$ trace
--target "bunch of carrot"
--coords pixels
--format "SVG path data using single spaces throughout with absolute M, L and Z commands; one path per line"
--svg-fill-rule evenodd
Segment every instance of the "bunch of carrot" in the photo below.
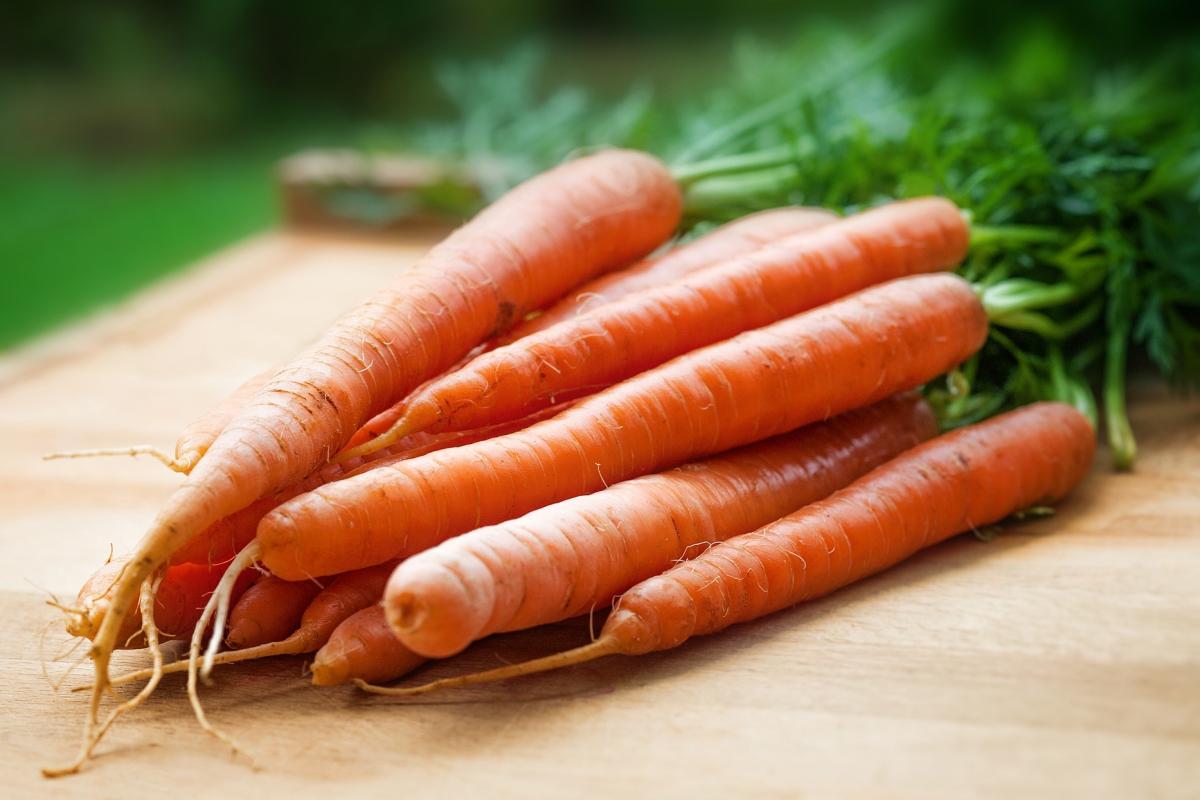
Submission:
M 943 436 L 918 389 L 970 357 L 985 340 L 988 318 L 972 286 L 951 274 L 970 246 L 970 229 L 960 209 L 936 197 L 895 203 L 843 218 L 815 209 L 785 208 L 746 217 L 688 243 L 663 250 L 680 222 L 680 187 L 669 169 L 644 153 L 607 151 L 567 163 L 520 186 L 434 248 L 421 262 L 343 319 L 291 364 L 252 380 L 185 433 L 165 462 L 187 476 L 134 552 L 100 570 L 67 611 L 71 633 L 91 638 L 95 677 L 82 750 L 59 774 L 77 770 L 115 719 L 146 698 L 166 672 L 186 670 L 197 717 L 210 731 L 196 692 L 215 665 L 280 654 L 314 653 L 314 684 L 391 681 L 428 659 L 449 657 L 480 638 L 614 606 L 599 638 L 583 649 L 449 683 L 504 678 L 614 653 L 637 654 L 669 647 L 833 590 L 947 537 L 1062 497 L 1086 473 L 1095 440 L 1088 420 L 1066 405 L 1038 404 Z M 154 666 L 137 674 L 109 676 L 111 652 L 125 646 L 150 646 Z M 140 693 L 101 718 L 101 701 L 108 686 L 146 679 Z M 191 642 L 187 659 L 164 665 L 159 643 L 168 637 Z

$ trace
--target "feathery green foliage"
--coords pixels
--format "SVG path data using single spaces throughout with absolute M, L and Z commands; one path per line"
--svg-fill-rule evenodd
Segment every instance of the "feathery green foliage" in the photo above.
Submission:
M 602 103 L 573 88 L 538 94 L 538 54 L 527 48 L 501 68 L 459 68 L 446 78 L 463 116 L 455 122 L 425 129 L 417 141 L 425 148 L 466 162 L 493 165 L 489 196 L 581 149 L 608 143 L 646 148 L 669 159 L 687 187 L 687 227 L 697 231 L 756 210 L 787 204 L 811 204 L 849 211 L 904 197 L 940 193 L 966 209 L 974 223 L 971 253 L 959 271 L 977 286 L 994 326 L 982 353 L 928 391 L 947 427 L 966 424 L 1022 403 L 1048 398 L 1065 400 L 1104 423 L 1116 467 L 1130 467 L 1137 449 L 1125 412 L 1126 375 L 1132 363 L 1147 362 L 1180 390 L 1200 386 L 1200 72 L 1195 56 L 1180 50 L 1139 69 L 1094 69 L 1068 42 L 1044 30 L 1031 30 L 999 59 L 982 66 L 960 58 L 957 67 L 923 82 L 922 48 L 912 43 L 913 19 L 892 20 L 885 27 L 889 35 L 859 38 L 834 30 L 813 30 L 785 47 L 747 40 L 737 45 L 725 82 L 686 104 L 658 103 L 644 87 L 615 103 Z

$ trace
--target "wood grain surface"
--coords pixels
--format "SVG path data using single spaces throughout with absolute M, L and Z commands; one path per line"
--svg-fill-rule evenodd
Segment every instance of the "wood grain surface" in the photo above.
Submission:
M 178 478 L 150 460 L 39 461 L 45 451 L 147 442 L 169 447 L 180 426 L 251 374 L 292 354 L 346 308 L 420 254 L 427 242 L 373 242 L 273 233 L 243 243 L 65 334 L 0 358 L 0 664 L 0 773 L 5 797 L 822 797 L 984 797 L 1117 798 L 1200 797 L 1200 407 L 1144 388 L 1132 406 L 1143 449 L 1136 473 L 1115 476 L 1100 462 L 1090 481 L 1051 518 L 1011 526 L 993 543 L 963 536 L 835 596 L 667 653 L 637 659 L 611 658 L 568 672 L 405 703 L 308 686 L 297 658 L 221 670 L 204 695 L 210 715 L 254 760 L 253 766 L 195 728 L 178 680 L 169 680 L 149 704 L 115 730 L 83 775 L 50 783 L 37 768 L 67 758 L 76 746 L 85 698 L 64 689 L 87 680 L 87 665 L 66 676 L 75 653 L 46 597 L 69 596 L 110 550 L 130 548 Z M 426 679 L 539 654 L 586 641 L 586 620 L 485 641 L 457 659 L 423 669 Z M 145 656 L 133 652 L 119 662 L 139 665 Z

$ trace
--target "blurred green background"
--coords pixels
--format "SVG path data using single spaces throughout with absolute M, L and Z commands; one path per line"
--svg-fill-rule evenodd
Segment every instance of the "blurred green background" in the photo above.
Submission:
M 271 170 L 280 157 L 309 146 L 423 150 L 458 157 L 475 134 L 509 130 L 510 141 L 490 144 L 516 158 L 528 154 L 527 172 L 583 143 L 611 138 L 664 151 L 704 130 L 704 104 L 719 94 L 731 70 L 761 70 L 779 83 L 779 69 L 743 45 L 753 39 L 786 48 L 793 40 L 866 43 L 887 34 L 896 4 L 850 1 L 809 3 L 699 0 L 582 2 L 451 0 L 427 3 L 205 0 L 76 3 L 20 0 L 6 5 L 0 47 L 0 350 L 60 325 L 234 240 L 274 224 L 278 214 Z M 1010 97 L 1039 99 L 1078 77 L 1149 68 L 1166 52 L 1194 53 L 1197 4 L 1110 1 L 1054 3 L 930 3 L 920 9 L 918 30 L 888 59 L 889 71 L 917 93 L 958 69 L 1001 76 Z M 501 128 L 506 112 L 530 123 Z M 809 75 L 784 73 L 783 81 L 803 84 Z

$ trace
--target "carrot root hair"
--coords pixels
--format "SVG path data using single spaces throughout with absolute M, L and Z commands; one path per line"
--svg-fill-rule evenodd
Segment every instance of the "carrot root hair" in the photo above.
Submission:
M 92 756 L 94 749 L 120 716 L 138 707 L 155 691 L 164 674 L 163 655 L 154 618 L 155 597 L 162 578 L 161 573 L 152 581 L 144 582 L 139 601 L 143 630 L 153 661 L 153 666 L 147 671 L 149 679 L 145 686 L 136 695 L 117 706 L 98 727 L 93 724 L 94 717 L 90 715 L 85 726 L 84 739 L 80 752 L 72 762 L 60 768 L 42 768 L 42 774 L 49 779 L 77 773 Z M 99 692 L 93 692 L 93 707 L 98 705 Z
M 524 662 L 461 676 L 441 679 L 410 687 L 390 687 L 371 684 L 357 678 L 353 679 L 356 686 L 363 691 L 373 694 L 404 697 L 422 695 L 430 692 L 496 682 L 538 673 L 565 668 L 622 652 L 617 640 L 601 638 L 587 645 Z
M 126 456 L 133 457 L 145 455 L 154 458 L 173 471 L 186 475 L 190 472 L 197 462 L 199 457 L 176 458 L 156 447 L 149 445 L 137 445 L 127 447 L 91 449 L 48 453 L 41 457 L 46 461 L 55 460 L 118 456 Z
M 187 662 L 187 694 L 196 719 L 201 728 L 231 748 L 235 755 L 243 752 L 232 738 L 211 724 L 199 699 L 198 682 L 201 672 L 200 646 L 211 621 L 213 630 L 203 658 L 203 674 L 207 684 L 223 634 L 223 629 L 231 603 L 232 591 L 238 575 L 258 559 L 261 549 L 257 542 L 252 542 L 233 559 L 205 606 L 191 638 Z
M 292 636 L 285 639 L 238 650 L 231 650 L 217 653 L 212 662 L 214 666 L 233 664 L 281 655 L 300 655 L 303 651 L 305 640 L 299 636 Z M 153 673 L 153 668 L 144 668 L 119 675 L 110 679 L 109 686 L 117 687 L 148 678 Z M 181 658 L 177 660 L 163 665 L 162 671 L 165 675 L 188 671 L 189 658 Z M 94 684 L 85 684 L 71 688 L 71 692 L 80 692 L 92 689 Z

